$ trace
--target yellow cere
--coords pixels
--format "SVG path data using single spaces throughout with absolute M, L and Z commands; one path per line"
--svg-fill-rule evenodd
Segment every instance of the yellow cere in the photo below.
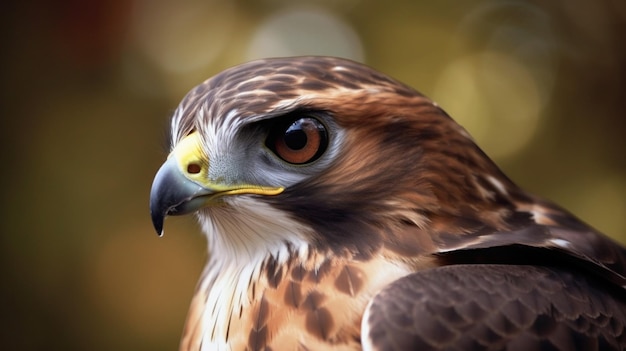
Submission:
M 209 162 L 208 158 L 202 150 L 200 136 L 198 132 L 193 132 L 181 140 L 169 156 L 175 158 L 177 162 L 177 165 L 182 174 L 183 174 L 191 180 L 202 184 L 207 177 Z
M 172 152 L 169 157 L 174 157 L 180 171 L 189 179 L 197 183 L 213 190 L 221 195 L 231 195 L 250 194 L 271 196 L 280 194 L 284 191 L 284 187 L 273 187 L 247 184 L 231 185 L 211 183 L 208 177 L 209 161 L 208 157 L 202 150 L 200 135 L 198 132 L 193 132 L 181 140 Z

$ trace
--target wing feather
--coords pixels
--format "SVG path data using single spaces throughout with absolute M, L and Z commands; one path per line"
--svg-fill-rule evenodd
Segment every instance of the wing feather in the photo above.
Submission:
M 535 206 L 533 213 L 520 210 L 512 212 L 506 219 L 507 229 L 496 229 L 487 225 L 478 225 L 471 228 L 463 234 L 440 232 L 433 235 L 437 238 L 438 252 L 444 264 L 473 263 L 505 263 L 546 264 L 563 266 L 568 265 L 581 269 L 592 275 L 601 277 L 626 290 L 626 248 L 622 246 L 610 238 L 596 231 L 569 213 L 555 206 L 544 202 L 541 206 Z M 549 224 L 538 223 L 537 217 L 550 218 Z
M 377 294 L 370 304 L 363 323 L 368 334 L 361 336 L 366 350 L 405 350 L 409 349 L 430 350 L 620 350 L 626 349 L 626 294 L 620 289 L 615 289 L 600 281 L 562 269 L 522 265 L 478 265 L 445 266 L 418 272 L 398 280 Z

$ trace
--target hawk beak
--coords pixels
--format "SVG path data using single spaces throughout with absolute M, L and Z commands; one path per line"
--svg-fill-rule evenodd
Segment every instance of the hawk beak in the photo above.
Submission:
M 166 216 L 173 215 L 182 215 L 191 213 L 201 208 L 219 203 L 216 199 L 226 195 L 248 194 L 267 195 L 276 195 L 281 193 L 285 188 L 242 184 L 236 185 L 226 185 L 211 181 L 208 176 L 209 160 L 202 150 L 199 132 L 194 132 L 181 140 L 158 171 L 153 182 L 150 195 L 150 211 L 153 224 L 158 235 L 162 235 L 163 229 L 163 223 Z

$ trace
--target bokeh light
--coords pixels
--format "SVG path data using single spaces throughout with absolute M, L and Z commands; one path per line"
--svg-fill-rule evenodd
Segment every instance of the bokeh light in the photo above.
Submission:
M 537 129 L 542 106 L 537 85 L 529 71 L 517 62 L 515 58 L 504 54 L 484 52 L 480 54 L 465 56 L 450 64 L 443 72 L 432 97 L 463 125 L 491 157 L 502 158 L 507 157 L 519 151 L 531 141 Z M 492 99 L 497 94 L 500 99 Z
M 221 54 L 228 42 L 237 23 L 234 3 L 229 1 L 184 0 L 178 1 L 156 0 L 138 0 L 134 4 L 131 21 L 132 37 L 132 42 L 158 69 L 173 73 L 180 73 L 197 70 L 210 65 Z
M 262 22 L 255 31 L 246 54 L 247 60 L 269 57 L 309 55 L 322 55 L 343 57 L 363 62 L 364 55 L 359 36 L 349 24 L 331 12 L 315 7 L 308 7 L 296 6 L 286 8 L 276 12 Z

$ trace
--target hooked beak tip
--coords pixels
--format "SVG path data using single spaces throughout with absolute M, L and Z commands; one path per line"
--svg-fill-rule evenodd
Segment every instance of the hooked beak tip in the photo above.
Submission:
M 157 213 L 152 213 L 151 218 L 152 216 L 152 220 L 153 226 L 158 236 L 161 237 L 163 236 L 163 229 L 164 215 Z

